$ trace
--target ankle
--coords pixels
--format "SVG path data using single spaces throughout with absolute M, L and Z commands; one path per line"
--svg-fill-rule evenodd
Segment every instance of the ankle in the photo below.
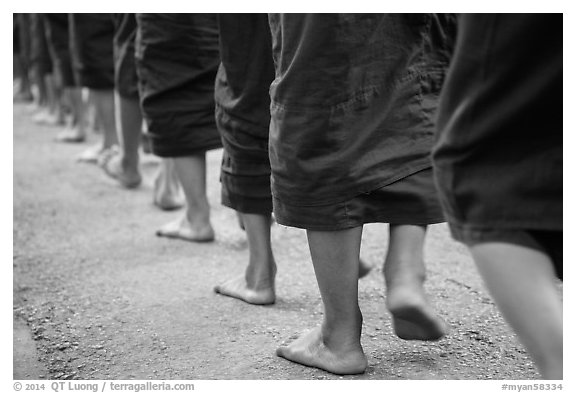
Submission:
M 187 203 L 187 208 L 186 215 L 188 219 L 191 223 L 194 222 L 208 222 L 210 217 L 210 207 L 207 201 L 206 202 L 200 201 L 191 201 L 187 197 L 186 201 Z
M 198 229 L 203 229 L 212 228 L 210 220 L 210 213 L 209 209 L 201 209 L 192 207 L 189 205 L 187 205 L 186 219 L 187 219 L 191 227 Z
M 340 316 L 332 318 L 325 316 L 322 324 L 321 331 L 323 342 L 328 348 L 335 349 L 345 349 L 351 347 L 356 347 L 360 345 L 360 341 L 362 329 L 363 318 L 359 307 L 354 313 L 352 317 L 346 317 Z
M 251 259 L 245 273 L 246 284 L 251 288 L 258 290 L 266 289 L 274 287 L 277 268 L 273 259 L 262 261 L 254 261 L 251 257 Z
M 387 268 L 388 264 L 386 264 L 383 270 L 384 279 L 387 287 L 421 287 L 424 283 L 426 279 L 426 272 L 422 269 L 411 267 L 411 261 L 407 261 L 399 266 L 403 266 L 406 268 Z
M 126 172 L 138 172 L 138 168 L 139 164 L 138 158 L 129 157 L 128 155 L 122 154 L 121 153 L 120 163 L 122 167 L 122 169 Z

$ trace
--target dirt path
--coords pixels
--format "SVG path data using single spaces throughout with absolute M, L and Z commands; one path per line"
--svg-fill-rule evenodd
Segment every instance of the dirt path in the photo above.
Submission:
M 155 228 L 181 214 L 160 212 L 151 204 L 151 185 L 155 166 L 145 167 L 145 186 L 135 191 L 124 191 L 103 175 L 97 167 L 74 163 L 74 156 L 86 147 L 53 143 L 57 129 L 32 124 L 27 106 L 14 106 L 14 216 L 13 295 L 15 335 L 28 328 L 36 349 L 14 343 L 14 376 L 19 378 L 88 379 L 337 379 L 342 377 L 293 364 L 275 356 L 274 351 L 283 341 L 320 322 L 322 309 L 303 230 L 273 226 L 273 245 L 279 266 L 277 304 L 260 308 L 214 294 L 212 288 L 217 282 L 243 272 L 247 254 L 244 232 L 239 229 L 233 211 L 220 205 L 218 176 L 221 150 L 209 153 L 209 193 L 217 241 L 211 244 L 194 244 L 154 237 Z M 363 344 L 370 364 L 366 373 L 349 379 L 536 379 L 534 366 L 482 288 L 471 261 L 463 248 L 450 240 L 445 225 L 432 226 L 427 244 L 428 290 L 438 310 L 451 326 L 450 336 L 436 343 L 405 342 L 392 335 L 389 316 L 383 306 L 383 281 L 380 268 L 386 248 L 386 225 L 369 225 L 364 232 L 362 258 L 378 267 L 360 283 L 359 298 L 364 317 Z M 39 367 L 22 370 L 23 356 L 37 357 Z

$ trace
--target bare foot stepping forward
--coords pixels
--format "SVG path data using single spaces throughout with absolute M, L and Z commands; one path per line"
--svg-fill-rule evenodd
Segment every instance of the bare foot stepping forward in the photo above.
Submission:
M 394 290 L 390 290 L 387 297 L 387 306 L 392 316 L 394 331 L 398 337 L 407 340 L 414 340 L 431 341 L 438 340 L 447 334 L 448 326 L 444 320 L 439 316 L 427 302 L 421 290 L 405 288 L 397 288 Z
M 211 225 L 206 225 L 193 227 L 185 214 L 184 216 L 163 226 L 157 230 L 156 235 L 161 237 L 165 237 L 189 241 L 192 242 L 210 242 L 214 241 L 215 235 Z
M 303 334 L 297 339 L 286 346 L 282 346 L 277 349 L 277 355 L 293 362 L 307 366 L 314 367 L 339 375 L 359 374 L 364 373 L 367 367 L 367 359 L 359 343 L 347 345 L 340 343 L 340 348 L 329 348 L 325 343 L 320 326 Z
M 243 275 L 225 282 L 223 284 L 217 285 L 214 289 L 215 292 L 222 295 L 232 297 L 254 305 L 267 305 L 275 303 L 275 292 L 273 286 L 264 286 L 263 288 L 253 289 L 248 286 L 245 276 Z

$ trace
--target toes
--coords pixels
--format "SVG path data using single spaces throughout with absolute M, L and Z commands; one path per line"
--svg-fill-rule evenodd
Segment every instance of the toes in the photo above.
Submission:
M 291 347 L 292 343 L 288 344 L 290 345 L 283 345 L 277 348 L 276 351 L 276 355 L 285 359 L 298 363 L 303 364 L 302 360 L 297 360 L 295 359 L 295 355 L 293 350 Z
M 214 291 L 218 294 L 229 297 L 241 300 L 250 303 L 246 298 L 244 293 L 241 290 L 237 290 L 231 289 L 225 285 L 218 285 L 214 287 Z
M 156 231 L 156 236 L 163 237 L 172 237 L 172 233 L 162 228 L 161 228 Z
M 177 237 L 178 235 L 181 231 L 179 227 L 180 223 L 173 222 L 169 222 L 156 230 L 156 234 L 157 236 L 166 237 Z
M 287 349 L 287 347 L 285 346 L 280 346 L 282 347 L 278 347 L 276 351 L 276 355 L 280 357 L 286 358 L 285 352 Z

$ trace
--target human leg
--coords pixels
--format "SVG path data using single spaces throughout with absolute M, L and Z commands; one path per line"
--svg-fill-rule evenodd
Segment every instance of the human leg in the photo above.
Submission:
M 350 229 L 326 232 L 322 231 L 307 231 L 310 250 L 315 272 L 324 306 L 324 317 L 322 325 L 310 331 L 286 347 L 280 347 L 277 351 L 278 355 L 292 361 L 305 365 L 320 368 L 336 374 L 353 374 L 365 372 L 367 361 L 360 343 L 362 324 L 362 316 L 358 303 L 358 280 L 359 256 L 362 226 Z
M 558 295 L 552 263 L 546 254 L 537 250 L 513 244 L 491 242 L 472 245 L 470 249 L 479 271 L 489 291 L 503 315 L 533 358 L 543 378 L 550 379 L 563 379 L 563 318 L 562 303 Z
M 14 65 L 20 79 L 19 90 L 14 97 L 14 101 L 19 102 L 32 102 L 34 99 L 31 89 L 31 83 L 29 75 L 30 67 L 30 14 L 23 14 L 14 14 L 15 21 L 14 32 L 14 39 L 17 39 L 14 43 Z
M 93 102 L 98 120 L 103 129 L 103 137 L 102 146 L 104 150 L 118 144 L 118 139 L 116 131 L 115 108 L 114 92 L 113 89 L 90 89 L 90 98 Z
M 41 72 L 36 68 L 33 72 L 34 83 L 36 86 L 38 94 L 36 98 L 36 104 L 39 109 L 44 110 L 48 105 L 48 95 L 45 74 Z M 33 120 L 37 121 L 36 119 Z
M 48 88 L 46 83 L 47 81 L 44 74 L 39 71 L 37 66 L 33 73 L 34 84 L 36 87 L 37 95 L 35 105 L 36 103 L 36 110 L 37 110 L 32 119 L 35 123 L 40 124 L 52 124 L 53 120 L 50 111 L 48 95 Z
M 235 297 L 248 303 L 261 305 L 274 303 L 275 299 L 275 293 L 274 284 L 276 272 L 276 265 L 271 247 L 270 232 L 271 219 L 270 215 L 251 214 L 239 213 L 244 224 L 249 246 L 249 261 L 245 273 L 239 277 L 235 278 L 215 287 L 215 292 L 228 296 Z
M 214 232 L 210 220 L 210 208 L 206 193 L 206 160 L 205 153 L 203 152 L 188 156 L 173 158 L 174 164 L 178 178 L 183 189 L 187 205 L 185 215 L 181 218 L 164 226 L 157 231 L 157 235 L 191 241 L 199 242 L 214 241 Z
M 88 126 L 88 119 L 92 108 L 94 116 L 92 123 L 92 127 L 96 127 L 96 122 L 102 128 L 102 140 L 84 151 L 77 158 L 78 161 L 86 163 L 97 163 L 102 167 L 107 166 L 111 159 L 117 153 L 113 148 L 118 145 L 118 140 L 116 130 L 114 100 L 114 94 L 112 89 L 94 89 L 90 88 L 82 111 L 84 128 Z
M 57 140 L 63 142 L 75 143 L 84 142 L 87 136 L 85 116 L 86 112 L 86 105 L 83 99 L 82 92 L 82 88 L 77 86 L 64 86 L 62 95 L 65 102 L 70 106 L 71 112 L 71 121 L 67 128 L 57 135 Z
M 97 123 L 101 128 L 103 137 L 100 150 L 104 151 L 117 144 L 114 102 L 114 77 L 113 40 L 114 26 L 111 16 L 107 14 L 69 13 L 71 66 L 76 84 L 85 88 L 88 92 L 87 103 L 87 109 L 94 108 L 95 120 L 91 125 L 95 128 Z M 83 158 L 88 158 L 88 162 L 93 162 L 94 156 L 90 157 L 90 153 L 98 152 L 99 148 L 88 150 Z M 89 110 L 87 110 L 85 118 L 89 120 Z M 98 154 L 98 159 L 102 156 Z
M 138 100 L 125 97 L 117 93 L 115 99 L 118 130 L 118 137 L 120 149 L 120 154 L 114 155 L 107 161 L 101 164 L 106 174 L 119 181 L 125 188 L 134 188 L 141 184 L 142 178 L 139 169 L 139 150 L 142 126 L 142 116 Z
M 70 47 L 69 14 L 44 14 L 44 27 L 46 38 L 46 44 L 50 57 L 53 71 L 47 82 L 49 89 L 53 86 L 56 104 L 58 108 L 58 121 L 63 120 L 66 124 L 66 116 L 64 108 L 69 109 L 71 119 L 65 130 L 58 134 L 57 140 L 64 142 L 82 142 L 86 139 L 86 134 L 84 122 L 84 103 L 80 88 L 76 82 L 73 74 Z
M 56 77 L 54 73 L 48 73 L 45 77 L 47 92 L 49 111 L 52 117 L 54 124 L 62 126 L 66 124 L 66 119 L 63 106 L 62 107 L 61 97 L 62 91 L 60 86 L 58 86 L 58 82 Z
M 427 301 L 423 285 L 425 280 L 425 269 L 423 251 L 426 230 L 426 226 L 406 225 L 396 225 L 390 224 L 389 246 L 384 267 L 384 273 L 387 296 L 386 301 L 387 307 L 392 315 L 395 333 L 401 338 L 409 340 L 437 340 L 446 334 L 447 328 L 446 324 L 434 311 Z
M 185 204 L 185 200 L 183 194 L 175 167 L 174 160 L 171 158 L 163 158 L 160 163 L 157 175 L 154 182 L 154 204 L 163 210 L 173 210 L 181 208 Z
M 117 95 L 117 110 L 119 114 L 120 124 L 120 130 L 119 137 L 122 154 L 121 160 L 123 170 L 134 175 L 139 174 L 138 166 L 139 162 L 139 153 L 138 151 L 140 143 L 142 128 L 142 115 L 138 100 Z
M 37 84 L 39 92 L 39 103 L 38 101 L 39 112 L 35 115 L 33 119 L 36 123 L 57 126 L 61 126 L 65 125 L 65 116 L 60 102 L 60 92 L 57 87 L 53 73 L 45 73 L 37 76 L 38 83 Z
M 15 70 L 15 74 L 17 74 L 19 79 L 18 92 L 13 96 L 13 101 L 18 102 L 32 102 L 34 99 L 31 89 L 31 85 L 27 67 L 22 55 L 15 53 L 13 62 Z

